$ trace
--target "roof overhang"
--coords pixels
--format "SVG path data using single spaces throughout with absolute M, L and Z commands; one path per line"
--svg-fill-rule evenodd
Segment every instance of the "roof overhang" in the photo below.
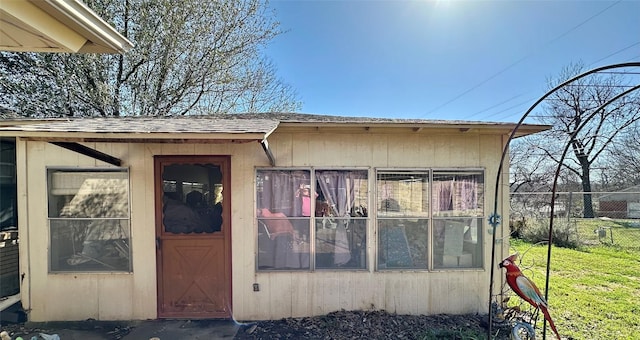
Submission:
M 124 53 L 133 46 L 131 42 L 121 35 L 82 2 L 78 0 L 1 0 L 0 5 L 0 50 L 19 52 L 53 52 L 84 53 Z
M 9 136 L 18 137 L 30 140 L 51 141 L 100 142 L 124 142 L 195 143 L 232 142 L 246 142 L 266 139 L 278 126 L 279 121 L 268 119 L 248 119 L 214 118 L 204 117 L 184 117 L 176 118 L 154 117 L 97 118 L 26 120 L 21 123 L 17 120 L 13 120 L 11 124 L 0 126 L 0 136 Z
M 259 142 L 263 149 L 271 165 L 275 166 L 275 160 L 269 146 L 267 138 L 278 126 L 279 122 L 275 120 L 263 119 L 250 119 L 167 118 L 81 118 L 72 120 L 53 119 L 34 122 L 30 120 L 20 124 L 15 121 L 10 125 L 0 127 L 0 137 L 5 136 L 15 137 L 29 141 L 41 141 L 50 143 L 81 154 L 118 166 L 123 162 L 119 159 L 79 143 L 171 143 L 175 144 L 198 143 L 210 144 Z
M 488 122 L 467 122 L 445 121 L 423 121 L 419 122 L 377 122 L 373 121 L 367 122 L 295 122 L 281 121 L 278 128 L 283 130 L 287 129 L 312 128 L 318 130 L 354 128 L 357 129 L 362 129 L 373 132 L 391 129 L 403 133 L 421 133 L 438 131 L 449 134 L 452 132 L 465 133 L 471 133 L 509 135 L 517 128 L 514 135 L 515 138 L 522 137 L 551 129 L 551 125 L 523 124 L 519 126 L 514 123 Z
M 353 133 L 359 131 L 367 131 L 364 133 L 389 132 L 408 134 L 412 133 L 475 134 L 509 135 L 515 130 L 514 137 L 521 137 L 551 129 L 549 125 L 458 121 L 394 120 L 385 119 L 377 120 L 343 120 L 309 115 L 300 120 L 265 114 L 248 115 L 242 114 L 234 115 L 233 114 L 217 116 L 154 117 L 94 118 L 35 120 L 25 120 L 21 125 L 17 119 L 4 126 L 0 126 L 0 136 L 16 137 L 27 140 L 49 142 L 83 154 L 115 164 L 119 161 L 111 159 L 95 150 L 89 150 L 78 143 L 106 142 L 123 143 L 243 143 L 256 141 L 260 143 L 271 165 L 275 167 L 275 160 L 269 146 L 267 139 L 274 131 L 340 131 L 344 133 Z

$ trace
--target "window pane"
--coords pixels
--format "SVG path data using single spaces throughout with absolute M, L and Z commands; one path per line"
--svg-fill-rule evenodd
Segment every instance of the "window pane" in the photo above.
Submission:
M 17 228 L 17 197 L 16 174 L 16 146 L 14 141 L 10 140 L 0 139 L 0 230 Z
M 434 217 L 437 216 L 447 217 L 454 216 L 483 216 L 483 211 L 484 189 L 483 176 L 482 172 L 444 171 L 434 171 L 432 188 Z
M 428 172 L 402 171 L 395 171 L 393 172 L 378 172 L 377 177 L 377 198 L 378 216 L 385 217 L 405 217 L 409 216 L 420 217 L 429 217 L 429 177 Z
M 316 205 L 315 214 L 316 236 L 315 244 L 316 248 L 316 269 L 337 269 L 341 268 L 366 269 L 366 218 L 368 214 L 368 170 L 317 170 L 315 174 L 316 178 Z
M 128 179 L 128 172 L 120 170 L 111 172 L 103 171 L 83 171 L 49 170 L 49 202 L 49 217 L 84 218 L 128 218 L 129 214 Z
M 317 184 L 316 188 L 317 198 L 316 216 L 320 217 L 325 216 L 346 217 L 344 216 L 366 217 L 368 213 L 368 170 L 318 170 L 315 172 Z
M 266 209 L 258 210 L 258 269 L 265 270 L 285 270 L 306 269 L 310 269 L 309 234 L 309 219 L 287 218 L 283 213 L 271 213 Z
M 437 219 L 433 220 L 434 226 L 433 245 L 434 269 L 451 268 L 482 268 L 482 218 L 457 218 L 455 219 Z
M 131 271 L 130 251 L 129 198 L 129 187 L 128 172 L 122 169 L 75 170 L 58 169 L 48 169 L 48 209 L 50 232 L 50 271 Z
M 427 259 L 428 251 L 428 219 L 378 219 L 379 240 L 378 259 L 378 269 L 398 269 L 402 268 L 415 269 L 427 269 L 428 265 Z
M 257 170 L 256 187 L 258 226 L 258 255 L 257 264 L 259 270 L 287 270 L 310 269 L 310 220 L 311 210 L 313 206 L 311 200 L 312 194 L 310 175 L 310 170 Z
M 130 236 L 129 221 L 122 219 L 50 219 L 51 236 L 50 271 L 131 271 L 130 250 Z
M 223 225 L 223 194 L 222 174 L 220 166 L 213 164 L 171 164 L 163 166 L 162 172 L 163 182 L 163 226 L 165 232 L 176 234 L 184 234 L 199 233 L 208 234 L 222 231 Z
M 366 269 L 366 219 L 352 219 L 323 217 L 316 219 L 316 268 L 321 269 L 335 269 L 339 268 L 362 269 Z
M 258 227 L 258 244 L 259 252 L 257 261 L 259 270 L 290 270 L 311 268 L 310 256 L 314 256 L 315 268 L 324 269 L 354 268 L 359 269 L 366 269 L 366 231 L 368 211 L 368 170 L 316 170 L 315 175 L 315 182 L 311 182 L 312 171 L 308 170 L 284 170 L 262 169 L 257 171 L 256 184 Z M 310 253 L 311 235 L 315 235 L 314 244 L 315 254 Z M 317 227 L 313 234 L 309 228 L 312 223 Z
M 256 177 L 257 189 L 257 209 L 267 209 L 272 212 L 282 213 L 289 217 L 300 216 L 309 216 L 310 212 L 310 207 L 305 204 L 310 204 L 310 200 L 302 200 L 302 193 L 303 189 L 309 189 L 311 184 L 310 175 L 310 171 L 306 170 L 259 170 Z M 306 207 L 303 210 L 303 201 Z

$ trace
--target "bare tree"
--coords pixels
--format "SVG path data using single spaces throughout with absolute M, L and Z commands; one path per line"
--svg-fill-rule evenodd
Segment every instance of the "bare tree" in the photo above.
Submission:
M 612 147 L 608 149 L 608 154 L 607 158 L 608 162 L 607 172 L 608 174 L 607 179 L 611 184 L 613 190 L 618 190 L 625 189 L 631 186 L 640 185 L 640 127 L 637 123 L 633 128 L 625 132 L 620 140 L 616 141 Z
M 510 225 L 513 236 L 518 237 L 522 227 L 526 224 L 526 218 L 536 215 L 536 212 L 543 211 L 548 201 L 548 196 L 540 193 L 548 193 L 551 188 L 551 184 L 552 176 L 549 170 L 550 166 L 548 162 L 541 161 L 541 155 L 538 149 L 539 142 L 536 135 L 531 135 L 513 140 L 510 144 L 509 154 L 510 160 L 509 185 L 511 194 L 510 203 Z
M 551 191 L 553 175 L 551 164 L 544 161 L 544 154 L 540 154 L 539 147 L 541 141 L 536 134 L 516 139 L 511 143 L 509 152 L 510 162 L 510 192 L 547 192 Z
M 592 168 L 609 148 L 618 140 L 622 132 L 640 119 L 640 100 L 637 93 L 632 93 L 616 100 L 608 105 L 604 105 L 623 91 L 631 87 L 628 75 L 614 72 L 603 74 L 596 74 L 581 79 L 560 89 L 552 94 L 545 103 L 544 113 L 538 116 L 540 122 L 554 126 L 542 135 L 545 142 L 539 146 L 549 159 L 556 163 L 562 162 L 562 166 L 579 177 L 582 185 L 584 209 L 583 217 L 594 217 L 591 192 L 592 188 Z M 580 63 L 568 65 L 561 73 L 558 81 L 549 81 L 549 88 L 584 71 L 584 66 Z M 561 151 L 569 143 L 571 152 L 563 162 L 560 158 Z M 574 136 L 574 132 L 584 124 L 584 128 Z
M 187 0 L 178 2 L 167 0 L 90 0 L 87 4 L 135 44 L 134 48 L 124 55 L 0 53 L 0 105 L 24 115 L 33 116 L 93 116 L 205 114 L 221 112 L 235 112 L 294 111 L 300 107 L 295 91 L 276 76 L 276 69 L 264 55 L 264 46 L 281 32 L 267 2 L 259 0 L 232 0 L 210 1 Z

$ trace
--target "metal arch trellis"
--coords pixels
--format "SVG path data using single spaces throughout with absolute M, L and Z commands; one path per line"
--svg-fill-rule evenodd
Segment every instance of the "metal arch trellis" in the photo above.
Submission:
M 494 196 L 494 208 L 492 213 L 489 218 L 489 223 L 492 228 L 492 242 L 489 296 L 489 306 L 487 334 L 488 339 L 492 338 L 493 315 L 492 310 L 495 267 L 496 237 L 496 228 L 500 221 L 500 216 L 498 213 L 498 198 L 504 162 L 510 144 L 519 128 L 532 111 L 544 100 L 558 90 L 575 81 L 595 73 L 606 70 L 630 67 L 640 67 L 640 62 L 629 62 L 603 66 L 587 71 L 565 81 L 555 87 L 546 93 L 535 102 L 523 115 L 510 134 L 504 146 L 496 176 Z M 549 278 L 553 225 L 553 220 L 555 200 L 555 194 L 557 186 L 557 178 L 562 167 L 563 161 L 570 147 L 570 143 L 567 143 L 557 167 L 552 188 L 548 241 L 545 287 L 545 299 L 548 299 Z M 640 89 L 640 85 L 637 85 L 615 96 L 593 111 L 587 118 L 571 135 L 569 140 L 573 139 L 597 113 L 613 102 L 633 91 Z M 543 323 L 543 339 L 546 339 L 546 319 Z

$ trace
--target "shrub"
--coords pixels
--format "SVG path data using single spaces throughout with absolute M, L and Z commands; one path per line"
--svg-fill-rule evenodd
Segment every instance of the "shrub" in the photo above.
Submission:
M 523 238 L 522 232 L 526 226 L 526 221 L 525 217 L 520 219 L 512 219 L 509 224 L 510 232 L 511 237 L 521 239 Z
M 561 220 L 555 219 L 554 224 L 552 242 L 555 246 L 573 249 L 578 248 L 579 244 L 577 229 L 575 223 L 563 219 Z M 522 223 L 519 229 L 520 239 L 530 243 L 536 243 L 548 241 L 549 235 L 549 219 L 528 219 Z

